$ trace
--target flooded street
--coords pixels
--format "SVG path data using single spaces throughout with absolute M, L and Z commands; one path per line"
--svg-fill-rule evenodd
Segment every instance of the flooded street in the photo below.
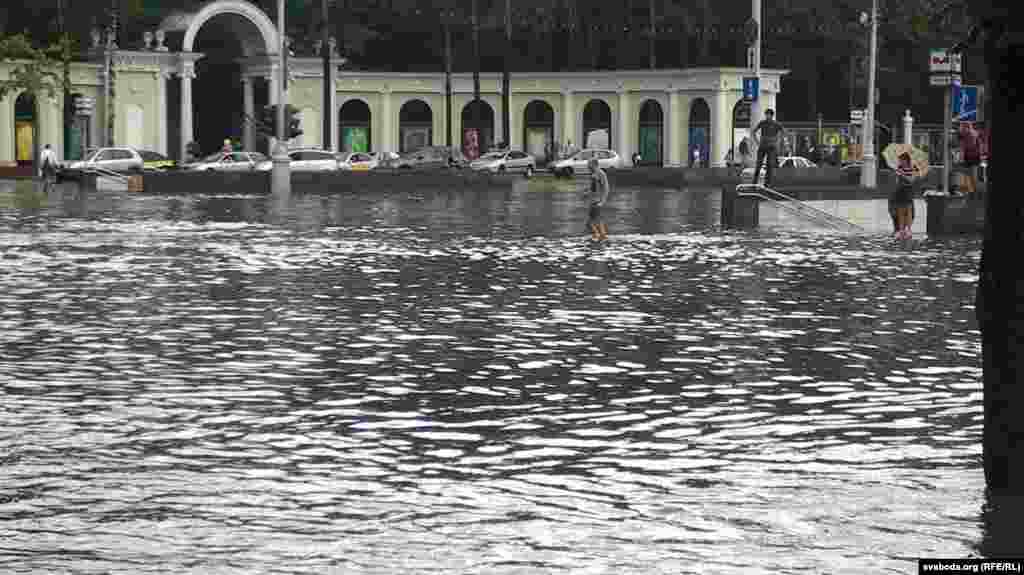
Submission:
M 593 248 L 584 234 L 586 205 L 551 182 L 476 192 L 366 190 L 355 195 L 274 197 L 155 196 L 58 190 L 48 197 L 0 190 L 0 573 L 451 573 L 916 573 L 916 558 L 976 555 L 986 534 L 982 515 L 980 338 L 973 307 L 981 240 L 973 237 L 892 241 L 886 212 L 861 218 L 877 233 L 851 237 L 810 227 L 767 226 L 759 231 L 721 231 L 715 191 L 616 190 L 608 211 L 611 245 Z

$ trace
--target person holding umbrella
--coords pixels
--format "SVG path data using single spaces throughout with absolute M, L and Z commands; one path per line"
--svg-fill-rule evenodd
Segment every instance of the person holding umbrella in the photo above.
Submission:
M 907 144 L 890 144 L 883 152 L 883 156 L 889 165 L 894 166 L 898 177 L 897 185 L 891 193 L 889 200 L 889 211 L 892 218 L 895 239 L 911 239 L 911 228 L 914 218 L 914 198 L 916 182 L 927 174 L 928 168 L 928 157 L 926 153 Z

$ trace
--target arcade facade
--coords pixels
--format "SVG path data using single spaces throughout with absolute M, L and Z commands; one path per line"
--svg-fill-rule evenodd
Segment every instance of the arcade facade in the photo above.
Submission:
M 261 149 L 269 145 L 257 136 L 251 120 L 263 106 L 276 103 L 277 85 L 282 75 L 278 66 L 276 28 L 266 14 L 251 3 L 234 0 L 217 0 L 194 13 L 169 15 L 157 30 L 146 34 L 146 50 L 106 50 L 94 36 L 91 60 L 72 65 L 72 93 L 94 99 L 92 114 L 77 118 L 73 147 L 98 147 L 110 143 L 157 151 L 180 159 L 188 142 L 198 142 L 205 152 L 218 148 L 225 138 L 240 140 L 247 149 Z M 675 70 L 637 70 L 555 73 L 512 73 L 509 134 L 502 134 L 501 77 L 499 73 L 481 73 L 481 101 L 474 110 L 472 74 L 452 74 L 451 139 L 454 148 L 475 140 L 481 148 L 498 141 L 543 158 L 554 146 L 611 147 L 627 162 L 638 151 L 644 164 L 689 165 L 696 146 L 705 165 L 722 166 L 729 151 L 740 143 L 749 125 L 742 96 L 742 80 L 752 72 L 743 68 L 702 68 Z M 446 146 L 447 112 L 444 73 L 397 73 L 341 70 L 344 60 L 334 55 L 330 83 L 334 86 L 326 113 L 330 114 L 331 148 L 338 150 L 406 152 L 425 145 Z M 13 93 L 0 102 L 0 163 L 31 162 L 33 132 L 25 128 L 38 116 L 40 143 L 50 143 L 59 153 L 63 148 L 61 100 Z M 322 145 L 323 71 L 321 57 L 296 57 L 289 60 L 285 101 L 299 109 L 304 133 L 289 143 L 292 147 Z M 762 70 L 761 95 L 765 107 L 776 108 L 783 70 Z M 111 57 L 110 90 L 105 89 L 105 50 Z M 0 78 L 10 73 L 7 65 L 0 63 Z

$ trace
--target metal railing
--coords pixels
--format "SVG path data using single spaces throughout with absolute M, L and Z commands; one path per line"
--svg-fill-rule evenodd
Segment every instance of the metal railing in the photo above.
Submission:
M 129 176 L 124 174 L 103 168 L 97 167 L 87 167 L 82 169 L 82 173 L 95 175 L 111 179 L 123 183 L 127 183 L 129 180 Z
M 737 196 L 754 197 L 771 202 L 775 205 L 803 218 L 840 230 L 859 233 L 866 231 L 863 227 L 825 211 L 817 208 L 786 194 L 759 184 L 741 184 L 736 187 Z

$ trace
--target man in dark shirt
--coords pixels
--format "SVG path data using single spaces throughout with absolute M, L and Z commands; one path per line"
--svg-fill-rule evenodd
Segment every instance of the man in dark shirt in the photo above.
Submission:
M 752 133 L 754 140 L 758 147 L 753 183 L 757 183 L 763 161 L 767 158 L 765 181 L 765 186 L 771 186 L 774 169 L 778 162 L 778 147 L 784 128 L 780 123 L 774 120 L 774 113 L 773 109 L 766 109 L 765 114 L 765 119 L 758 123 Z

